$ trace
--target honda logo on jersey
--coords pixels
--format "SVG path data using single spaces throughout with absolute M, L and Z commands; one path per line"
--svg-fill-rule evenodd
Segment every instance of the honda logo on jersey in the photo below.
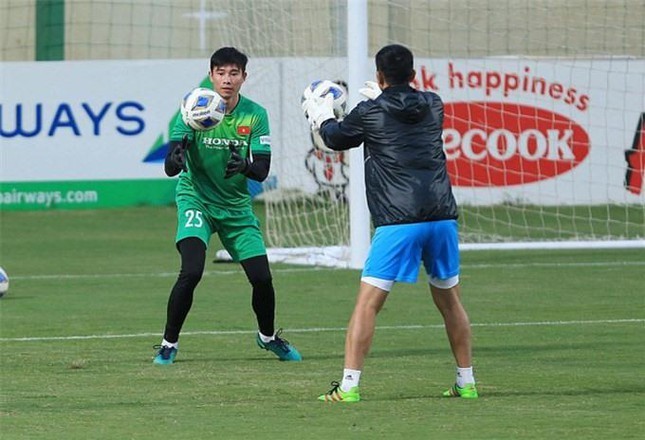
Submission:
M 203 145 L 209 146 L 220 147 L 226 147 L 230 146 L 239 147 L 247 146 L 248 144 L 247 140 L 228 139 L 208 137 L 204 137 L 202 140 Z

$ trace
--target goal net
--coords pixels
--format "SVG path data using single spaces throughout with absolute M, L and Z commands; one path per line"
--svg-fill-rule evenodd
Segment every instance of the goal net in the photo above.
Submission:
M 363 187 L 352 176 L 349 153 L 326 153 L 315 146 L 299 106 L 303 88 L 315 79 L 348 80 L 353 66 L 360 65 L 374 78 L 373 56 L 383 45 L 400 42 L 415 52 L 415 88 L 438 92 L 445 104 L 445 152 L 454 192 L 460 207 L 460 235 L 464 247 L 512 247 L 645 246 L 645 145 L 643 129 L 645 106 L 645 11 L 640 0 L 502 0 L 369 0 L 365 16 L 347 16 L 355 0 L 231 0 L 114 0 L 108 1 L 70 0 L 53 3 L 64 4 L 64 53 L 67 60 L 118 59 L 207 59 L 216 47 L 235 45 L 250 56 L 249 77 L 241 92 L 268 108 L 272 133 L 272 169 L 267 181 L 249 188 L 265 211 L 264 228 L 272 259 L 324 265 L 348 266 L 352 228 L 370 229 L 369 223 L 351 224 L 356 195 Z M 36 50 L 46 48 L 47 40 L 37 39 L 36 13 L 51 13 L 33 0 L 7 0 L 0 5 L 2 61 L 33 61 Z M 349 58 L 347 48 L 360 24 L 367 24 L 367 52 L 363 60 Z
M 387 43 L 405 43 L 416 55 L 416 89 L 436 91 L 445 102 L 444 147 L 454 191 L 460 206 L 460 227 L 463 249 L 505 248 L 645 247 L 645 210 L 643 180 L 645 149 L 643 122 L 645 107 L 644 10 L 637 2 L 570 1 L 564 2 L 381 1 L 368 3 L 369 57 Z M 287 173 L 279 175 L 279 185 L 265 193 L 268 239 L 272 246 L 283 248 L 274 257 L 311 264 L 345 265 L 351 245 L 349 215 L 352 204 L 351 192 L 363 189 L 349 180 L 347 155 L 326 154 L 313 148 L 293 157 L 291 148 L 279 161 L 290 171 L 304 164 L 310 175 L 304 179 L 317 184 L 312 188 Z M 352 17 L 347 28 L 340 36 L 352 39 Z M 329 9 L 346 7 L 333 1 Z

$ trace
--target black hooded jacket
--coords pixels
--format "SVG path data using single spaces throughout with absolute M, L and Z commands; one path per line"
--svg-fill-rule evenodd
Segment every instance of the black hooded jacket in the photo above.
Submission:
M 330 120 L 324 122 L 320 130 L 321 137 L 329 148 L 339 151 L 350 149 L 364 143 L 365 155 L 365 180 L 368 205 L 374 226 L 413 223 L 451 219 L 456 219 L 458 215 L 456 202 L 453 196 L 446 166 L 446 158 L 443 150 L 442 131 L 444 111 L 440 96 L 431 92 L 420 92 L 406 85 L 387 87 L 377 99 L 360 102 L 341 122 Z

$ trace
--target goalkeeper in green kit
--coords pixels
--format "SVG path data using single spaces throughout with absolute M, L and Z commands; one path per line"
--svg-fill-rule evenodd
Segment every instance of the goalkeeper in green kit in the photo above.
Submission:
M 274 325 L 275 309 L 275 293 L 263 238 L 247 187 L 247 179 L 263 182 L 269 173 L 271 155 L 268 116 L 264 108 L 240 94 L 240 89 L 246 78 L 247 56 L 233 47 L 223 47 L 211 55 L 209 75 L 214 89 L 226 103 L 226 115 L 218 125 L 208 131 L 196 131 L 186 125 L 180 116 L 176 119 L 170 138 L 171 144 L 164 166 L 167 176 L 180 174 L 176 191 L 176 199 L 178 220 L 176 245 L 181 257 L 181 268 L 168 300 L 166 322 L 163 338 L 153 362 L 162 365 L 172 364 L 177 354 L 179 334 L 193 302 L 193 293 L 203 274 L 208 244 L 212 234 L 217 233 L 222 243 L 234 260 L 240 263 L 252 287 L 252 307 L 258 322 L 257 344 L 260 348 L 271 351 L 283 361 L 301 361 L 300 353 L 276 332 Z

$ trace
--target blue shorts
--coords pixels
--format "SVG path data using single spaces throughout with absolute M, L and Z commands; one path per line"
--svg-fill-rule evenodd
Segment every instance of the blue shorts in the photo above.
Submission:
M 372 277 L 384 280 L 412 283 L 417 281 L 420 264 L 422 260 L 428 277 L 444 280 L 460 275 L 460 263 L 458 241 L 458 228 L 456 220 L 442 220 L 440 221 L 395 225 L 381 226 L 376 229 L 362 275 L 364 277 Z

